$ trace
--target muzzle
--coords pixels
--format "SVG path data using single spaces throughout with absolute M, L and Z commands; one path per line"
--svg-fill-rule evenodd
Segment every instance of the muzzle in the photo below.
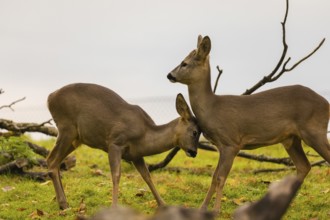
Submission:
M 168 79 L 172 82 L 176 82 L 176 78 L 171 75 L 171 74 L 170 72 L 167 76 Z
M 187 156 L 190 157 L 195 158 L 197 154 L 197 151 L 191 150 L 187 150 L 186 153 Z

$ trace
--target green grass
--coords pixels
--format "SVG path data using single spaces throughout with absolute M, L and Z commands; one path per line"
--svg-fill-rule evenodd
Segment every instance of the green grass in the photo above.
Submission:
M 62 179 L 69 204 L 71 208 L 64 211 L 59 211 L 53 187 L 51 182 L 41 183 L 14 175 L 0 175 L 0 219 L 73 219 L 79 212 L 82 200 L 86 208 L 80 212 L 90 216 L 102 207 L 111 206 L 111 192 L 112 186 L 107 156 L 104 152 L 83 146 L 73 153 L 77 158 L 77 165 L 72 169 L 62 173 Z M 169 165 L 169 169 L 152 172 L 152 178 L 160 194 L 168 204 L 190 207 L 199 207 L 205 196 L 211 181 L 211 176 L 218 159 L 218 153 L 200 150 L 198 156 L 194 159 L 186 157 L 184 153 L 180 152 Z M 271 173 L 253 174 L 253 170 L 267 168 L 280 168 L 284 166 L 267 163 L 262 163 L 237 157 L 224 189 L 224 196 L 222 200 L 222 211 L 220 219 L 230 219 L 233 212 L 239 205 L 245 202 L 254 201 L 262 197 L 268 188 L 268 183 L 282 179 L 286 175 L 293 174 L 294 171 Z M 313 167 L 297 195 L 283 219 L 297 220 L 306 219 L 330 219 L 330 168 L 325 167 Z M 156 208 L 156 203 L 149 189 L 133 166 L 122 161 L 122 176 L 120 184 L 120 204 L 129 206 L 145 214 L 152 214 Z M 250 153 L 261 154 L 276 157 L 287 157 L 286 152 L 280 145 L 250 151 Z M 145 158 L 149 163 L 159 162 L 166 154 Z M 45 141 L 40 144 L 49 148 L 53 145 L 53 141 Z M 8 186 L 15 188 L 6 192 L 1 189 Z M 309 157 L 310 161 L 315 161 L 321 159 L 316 157 Z M 305 151 L 315 154 L 312 149 L 305 147 Z M 142 196 L 136 196 L 142 190 L 147 190 Z M 98 168 L 103 174 L 98 176 L 95 172 Z M 177 167 L 181 169 L 173 169 Z

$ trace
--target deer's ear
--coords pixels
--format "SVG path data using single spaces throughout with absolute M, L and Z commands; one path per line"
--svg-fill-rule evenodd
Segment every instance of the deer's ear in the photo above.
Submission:
M 197 59 L 203 60 L 209 55 L 211 48 L 211 41 L 209 37 L 207 36 L 205 36 L 201 41 L 198 46 L 196 56 Z
M 197 45 L 197 49 L 199 47 L 200 43 L 201 43 L 203 38 L 202 35 L 200 35 L 198 36 Z
M 179 115 L 184 119 L 188 120 L 192 118 L 193 116 L 192 112 L 191 111 L 182 94 L 180 92 L 177 96 L 176 101 L 176 109 Z

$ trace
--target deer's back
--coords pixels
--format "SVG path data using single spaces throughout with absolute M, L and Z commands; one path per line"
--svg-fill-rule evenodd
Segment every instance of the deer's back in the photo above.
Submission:
M 210 109 L 216 111 L 214 112 L 231 118 L 235 118 L 243 120 L 247 120 L 250 118 L 254 120 L 265 120 L 273 118 L 279 119 L 293 119 L 300 118 L 301 120 L 310 118 L 310 115 L 325 115 L 328 119 L 329 113 L 329 104 L 327 100 L 310 89 L 306 87 L 296 85 L 292 86 L 281 87 L 246 96 L 218 96 L 216 102 L 214 103 L 215 107 Z
M 262 144 L 277 143 L 281 138 L 283 139 L 291 135 L 299 135 L 302 130 L 307 128 L 326 129 L 329 118 L 329 104 L 327 100 L 310 89 L 306 87 L 296 85 L 292 86 L 281 87 L 246 96 L 216 96 L 211 108 L 205 108 L 209 110 L 201 118 L 196 115 L 200 122 L 202 128 L 212 140 L 216 140 L 219 136 L 223 140 L 227 140 L 228 144 L 232 139 L 236 142 L 258 142 Z
M 153 124 L 152 120 L 139 106 L 131 105 L 121 98 L 118 94 L 107 88 L 98 85 L 92 84 L 77 83 L 68 85 L 50 94 L 48 98 L 48 107 L 60 133 L 62 128 L 65 129 L 76 129 L 78 136 L 77 138 L 83 143 L 91 146 L 104 148 L 108 145 L 109 139 L 120 138 L 126 139 L 131 137 L 138 136 L 143 133 L 143 125 Z

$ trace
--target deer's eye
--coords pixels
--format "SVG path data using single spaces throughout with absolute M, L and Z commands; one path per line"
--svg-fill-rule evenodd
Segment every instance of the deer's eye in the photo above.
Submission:
M 181 67 L 183 67 L 187 66 L 187 63 L 183 61 L 181 64 Z

